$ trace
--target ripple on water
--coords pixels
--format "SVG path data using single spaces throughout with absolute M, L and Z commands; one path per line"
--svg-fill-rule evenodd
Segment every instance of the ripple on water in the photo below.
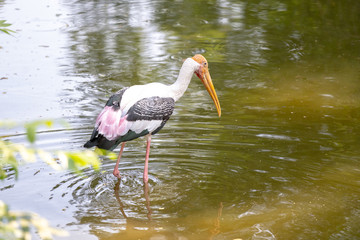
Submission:
M 50 191 L 55 192 L 66 190 L 65 194 L 70 193 L 72 197 L 69 201 L 72 205 L 76 206 L 76 211 L 74 215 L 78 222 L 83 224 L 88 223 L 98 223 L 100 228 L 107 232 L 111 232 L 111 225 L 106 227 L 107 223 L 113 222 L 119 224 L 125 224 L 125 220 L 130 217 L 137 217 L 141 219 L 147 215 L 148 211 L 142 211 L 139 203 L 143 202 L 144 194 L 142 179 L 138 177 L 138 172 L 130 170 L 126 172 L 120 181 L 115 178 L 111 172 L 96 172 L 88 169 L 84 176 L 80 176 L 71 174 L 67 174 L 63 180 Z M 78 225 L 75 222 L 69 225 Z
M 194 155 L 194 158 L 185 158 L 180 155 L 162 154 L 169 149 L 159 149 L 151 155 L 149 166 L 149 183 L 148 188 L 143 188 L 142 175 L 144 162 L 142 153 L 139 149 L 138 143 L 134 142 L 135 147 L 130 146 L 124 154 L 119 168 L 122 177 L 119 182 L 111 173 L 116 162 L 104 159 L 101 172 L 97 172 L 90 169 L 86 169 L 83 176 L 74 175 L 69 173 L 63 176 L 61 181 L 51 190 L 54 194 L 60 191 L 63 196 L 72 195 L 70 203 L 76 207 L 75 218 L 81 223 L 98 224 L 103 232 L 113 232 L 115 223 L 116 228 L 125 228 L 129 224 L 140 229 L 147 226 L 143 224 L 151 218 L 157 225 L 157 219 L 162 222 L 165 218 L 173 221 L 183 214 L 189 214 L 201 204 L 201 208 L 205 207 L 201 199 L 207 195 L 210 199 L 215 189 L 220 189 L 226 185 L 226 178 L 213 178 L 214 171 L 218 167 L 218 163 Z M 211 199 L 206 205 L 211 208 L 218 205 L 220 197 L 218 195 L 215 199 Z M 174 226 L 169 225 L 165 226 L 157 226 L 168 230 Z M 79 224 L 74 222 L 73 226 Z M 154 143 L 156 149 L 156 141 Z M 111 225 L 106 223 L 114 223 Z

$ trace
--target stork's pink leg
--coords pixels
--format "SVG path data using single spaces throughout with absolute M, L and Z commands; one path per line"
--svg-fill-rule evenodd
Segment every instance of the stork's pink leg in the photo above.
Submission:
M 146 152 L 145 163 L 143 176 L 143 180 L 146 185 L 148 182 L 148 164 L 150 149 L 151 138 L 151 134 L 150 134 L 148 135 L 147 136 L 147 145 Z
M 120 173 L 118 169 L 119 164 L 121 157 L 122 154 L 124 149 L 125 143 L 124 141 L 121 145 L 121 147 L 117 160 L 116 164 L 113 171 L 113 175 L 119 179 L 121 178 Z

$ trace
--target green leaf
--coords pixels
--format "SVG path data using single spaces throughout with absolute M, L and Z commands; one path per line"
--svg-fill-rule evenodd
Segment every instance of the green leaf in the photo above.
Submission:
M 25 125 L 26 129 L 26 132 L 27 138 L 30 143 L 34 143 L 36 139 L 36 132 L 37 124 L 33 123 L 29 123 L 31 124 L 27 124 Z
M 13 33 L 16 31 L 11 30 L 7 28 L 5 28 L 11 26 L 11 24 L 7 23 L 6 24 L 6 20 L 0 20 L 0 31 L 5 32 L 3 33 L 10 34 L 12 31 Z
M 72 158 L 68 158 L 68 169 L 71 170 L 76 171 L 76 167 L 73 159 Z
M 10 24 L 4 23 L 7 21 L 5 20 L 0 20 L 0 27 L 6 27 L 12 25 Z
M 26 130 L 27 138 L 30 143 L 34 143 L 36 140 L 36 134 L 37 128 L 41 125 L 43 125 L 49 128 L 53 127 L 54 121 L 55 120 L 38 120 L 40 121 L 35 121 L 26 123 L 25 126 Z M 63 121 L 59 121 L 60 123 L 64 125 Z
M 95 148 L 94 152 L 98 155 L 101 156 L 105 156 L 113 160 L 116 160 L 117 158 L 117 154 L 113 153 L 115 152 L 104 150 L 105 149 Z
M 5 171 L 2 167 L 1 165 L 0 167 L 0 180 L 4 180 L 5 179 L 7 175 Z

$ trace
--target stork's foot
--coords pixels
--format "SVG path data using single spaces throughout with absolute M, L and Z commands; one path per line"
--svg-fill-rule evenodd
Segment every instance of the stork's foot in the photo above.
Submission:
M 119 171 L 118 168 L 114 168 L 113 173 L 113 175 L 119 179 L 121 179 L 121 176 Z

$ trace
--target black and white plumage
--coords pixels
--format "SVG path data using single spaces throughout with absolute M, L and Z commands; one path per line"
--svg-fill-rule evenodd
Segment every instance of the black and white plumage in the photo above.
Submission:
M 151 136 L 161 130 L 169 119 L 174 109 L 175 103 L 185 92 L 189 84 L 194 73 L 201 79 L 214 102 L 220 117 L 221 113 L 221 108 L 208 71 L 208 65 L 206 60 L 203 56 L 198 54 L 191 58 L 186 59 L 183 64 L 176 82 L 171 85 L 166 85 L 159 83 L 151 83 L 143 85 L 136 85 L 122 89 L 110 97 L 105 106 L 97 118 L 91 139 L 83 146 L 89 148 L 95 146 L 108 150 L 114 150 L 121 142 L 122 144 L 118 159 L 113 174 L 120 178 L 118 167 L 121 155 L 124 147 L 124 143 L 142 136 L 147 136 L 147 147 L 144 174 L 144 182 L 148 182 L 147 169 L 149 152 Z
M 123 117 L 121 114 L 120 103 L 122 94 L 125 89 L 123 89 L 112 96 L 111 96 L 103 111 L 99 116 L 96 122 L 96 126 L 93 131 L 91 138 L 84 146 L 89 147 L 96 146 L 102 149 L 111 150 L 115 149 L 119 143 L 129 141 L 151 133 L 153 135 L 157 133 L 165 124 L 169 119 L 174 109 L 175 103 L 174 98 L 161 98 L 157 96 L 154 97 L 144 98 L 136 102 Z M 121 116 L 119 123 L 113 122 L 120 118 L 117 116 Z

